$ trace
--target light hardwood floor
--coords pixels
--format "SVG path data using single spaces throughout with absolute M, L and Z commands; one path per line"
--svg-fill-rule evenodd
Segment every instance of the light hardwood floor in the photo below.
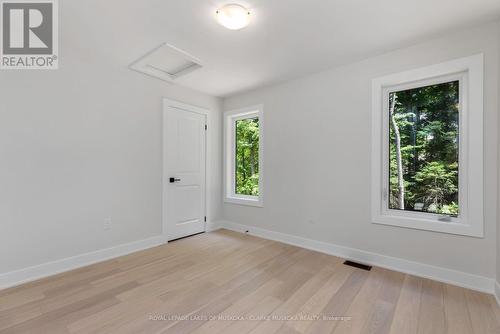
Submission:
M 500 333 L 500 310 L 492 296 L 469 290 L 379 268 L 373 268 L 370 272 L 343 265 L 343 259 L 279 243 L 224 230 L 192 237 L 6 290 L 0 291 L 0 333 L 217 333 L 315 333 L 391 333 L 395 334 L 416 333 L 432 333 L 471 334 Z

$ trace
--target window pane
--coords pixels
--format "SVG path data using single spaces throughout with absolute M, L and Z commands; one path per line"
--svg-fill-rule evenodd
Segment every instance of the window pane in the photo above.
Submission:
M 389 209 L 446 214 L 452 216 L 458 216 L 459 212 L 458 176 L 459 154 L 459 81 L 451 82 L 389 93 L 389 127 L 390 131 L 389 146 L 390 161 L 389 168 Z
M 235 161 L 235 194 L 258 196 L 259 194 L 259 118 L 252 118 L 250 119 L 237 120 L 235 126 L 235 137 L 236 145 L 235 150 L 236 154 Z

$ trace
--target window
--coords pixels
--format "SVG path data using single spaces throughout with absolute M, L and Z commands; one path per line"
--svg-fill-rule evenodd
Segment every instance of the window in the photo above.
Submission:
M 459 100 L 460 80 L 451 81 L 422 87 L 389 92 L 389 120 L 389 154 L 388 171 L 389 175 L 388 194 L 389 199 L 388 203 L 389 209 L 424 212 L 429 213 L 438 213 L 452 217 L 459 217 L 459 211 Z
M 258 206 L 262 206 L 263 192 L 263 185 L 262 180 L 263 172 L 262 168 L 263 136 L 263 128 L 262 107 L 258 106 L 225 113 L 225 181 L 225 201 L 232 203 Z
M 483 237 L 483 197 L 482 96 L 483 74 L 482 54 L 373 80 L 373 124 L 372 173 L 372 221 L 376 223 L 480 237 Z
M 235 122 L 235 195 L 259 196 L 259 117 L 248 118 L 237 120 Z

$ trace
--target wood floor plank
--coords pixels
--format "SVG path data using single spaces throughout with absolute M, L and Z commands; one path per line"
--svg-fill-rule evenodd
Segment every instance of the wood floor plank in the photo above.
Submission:
M 394 314 L 405 276 L 406 275 L 392 271 L 387 271 L 385 279 L 376 302 L 375 302 L 374 307 L 363 328 L 361 333 L 365 334 L 370 333 L 389 333 Z
M 351 318 L 347 321 L 344 321 L 338 324 L 333 333 L 338 334 L 354 334 L 360 333 L 373 310 L 373 306 L 377 300 L 387 272 L 374 267 L 366 282 L 358 294 L 354 299 L 352 304 L 346 312 L 346 315 Z
M 499 326 L 500 326 L 500 309 L 499 304 L 494 296 L 489 296 L 490 304 L 492 310 L 495 315 L 496 321 Z
M 0 331 L 0 333 L 7 333 L 11 334 L 28 332 L 34 330 L 38 330 L 42 333 L 45 332 L 43 328 L 51 323 L 59 321 L 72 313 L 79 312 L 88 308 L 91 308 L 103 302 L 107 302 L 111 299 L 111 304 L 115 304 L 117 301 L 113 298 L 122 291 L 133 288 L 137 285 L 130 283 L 125 285 L 116 287 L 100 295 L 76 302 L 56 310 L 44 313 L 37 317 L 16 325 L 12 326 Z
M 403 333 L 412 334 L 416 334 L 418 330 L 418 323 L 423 279 L 417 277 L 406 275 L 402 290 L 397 304 L 394 317 L 391 325 L 390 334 L 398 334 Z
M 492 296 L 450 285 L 374 267 L 371 272 L 343 265 L 343 259 L 288 245 L 226 230 L 222 230 L 177 241 L 12 288 L 0 291 L 0 333 L 69 334 L 101 334 L 230 333 L 273 334 L 324 333 L 347 334 L 382 333 L 400 334 L 439 333 L 500 334 L 500 309 Z M 323 316 L 349 317 L 343 320 L 322 318 Z
M 496 320 L 495 311 L 492 309 L 490 301 L 491 296 L 488 296 L 479 292 L 468 290 L 464 291 L 466 298 L 467 303 L 467 307 L 470 317 L 472 326 L 475 334 L 487 334 L 500 333 L 500 324 Z
M 473 330 L 468 309 L 462 306 L 467 304 L 466 301 L 464 289 L 450 285 L 444 285 L 444 302 L 446 326 L 446 333 L 451 334 L 466 334 L 473 333 Z
M 302 306 L 298 312 L 305 320 L 298 320 L 300 321 L 293 320 L 287 321 L 286 326 L 299 332 L 304 333 L 313 321 L 309 319 L 319 315 L 340 288 L 352 273 L 355 270 L 351 267 L 346 266 L 339 264 L 334 268 L 336 269 L 328 281 Z
M 18 293 L 7 294 L 0 297 L 0 312 L 8 310 L 14 308 L 19 307 L 26 304 L 43 299 L 46 296 L 42 292 L 38 291 L 22 290 Z
M 244 320 L 241 321 L 231 322 L 220 334 L 248 333 L 259 323 L 256 319 L 266 319 L 267 316 L 281 304 L 282 304 L 282 300 L 276 298 L 272 296 L 268 296 L 256 305 L 248 312 L 244 314 Z
M 258 275 L 238 286 L 233 286 L 227 293 L 223 293 L 217 298 L 211 301 L 204 307 L 193 314 L 196 316 L 207 316 L 218 315 L 239 300 L 255 290 L 296 262 L 293 259 L 295 254 L 299 253 L 301 251 L 294 247 L 290 247 L 283 253 L 278 256 L 267 264 L 268 266 Z M 199 327 L 204 324 L 200 322 L 178 322 L 174 325 L 166 329 L 163 333 L 190 333 Z
M 226 309 L 220 314 L 221 320 L 217 320 L 206 322 L 191 333 L 196 334 L 216 334 L 224 332 L 232 325 L 239 326 L 239 322 L 245 322 L 247 315 L 253 311 L 254 313 L 268 303 L 268 306 L 272 307 L 268 312 L 272 311 L 280 303 L 276 303 L 277 299 L 270 296 L 273 290 L 281 284 L 278 280 L 272 279 L 266 283 L 261 287 L 251 294 L 239 300 Z M 229 321 L 226 319 L 233 319 L 231 318 L 242 319 L 237 321 Z
M 346 313 L 352 302 L 366 281 L 369 274 L 368 272 L 360 269 L 355 269 L 352 273 L 331 299 L 319 315 L 322 317 L 340 317 L 347 316 Z M 305 333 L 309 334 L 322 333 L 329 333 L 333 331 L 335 327 L 339 322 L 338 320 L 325 320 L 321 319 L 313 322 L 307 329 Z
M 320 287 L 324 285 L 329 278 L 333 273 L 333 268 L 326 267 L 318 271 L 317 275 L 313 276 L 299 288 L 298 288 L 294 294 L 277 308 L 271 315 L 275 319 L 260 322 L 256 324 L 255 328 L 251 332 L 251 334 L 271 334 L 277 332 L 286 322 L 286 318 L 297 316 L 298 311 L 307 301 L 313 295 L 318 291 Z
M 427 279 L 424 279 L 422 287 L 422 292 L 419 313 L 418 329 L 417 333 L 422 334 L 440 334 L 445 333 L 445 320 L 443 288 L 443 284 L 438 282 Z

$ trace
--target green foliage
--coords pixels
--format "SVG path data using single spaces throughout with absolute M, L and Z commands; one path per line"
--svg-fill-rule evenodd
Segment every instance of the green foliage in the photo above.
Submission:
M 458 110 L 459 96 L 459 81 L 450 82 L 391 93 L 391 98 L 397 96 L 394 114 L 394 118 L 400 134 L 404 186 L 405 190 L 404 198 L 405 210 L 412 210 L 441 213 L 457 216 L 459 212 L 458 197 L 458 154 L 459 114 Z M 389 206 L 393 209 L 398 209 L 398 182 L 395 134 L 391 126 L 390 136 Z
M 448 211 L 452 202 L 448 204 L 447 199 L 458 191 L 456 182 L 458 173 L 458 164 L 454 163 L 447 166 L 440 161 L 434 161 L 426 164 L 421 170 L 416 173 L 414 178 L 417 186 L 415 188 L 416 194 L 416 198 L 423 202 L 433 206 L 437 212 L 444 210 L 444 206 L 447 206 Z
M 457 203 L 453 202 L 449 203 L 451 204 L 446 204 L 441 207 L 438 211 L 438 213 L 445 214 L 453 216 L 457 216 L 459 212 L 459 208 Z
M 236 194 L 258 196 L 259 194 L 259 121 L 257 117 L 253 119 L 245 119 L 236 121 L 236 150 L 235 165 L 236 175 L 235 190 Z

